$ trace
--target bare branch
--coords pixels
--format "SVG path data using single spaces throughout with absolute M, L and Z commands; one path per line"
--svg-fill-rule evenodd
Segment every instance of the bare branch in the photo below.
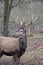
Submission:
M 13 0 L 11 0 L 9 6 L 10 11 L 12 7 Z
M 18 5 L 14 5 L 10 6 L 10 8 L 18 7 L 16 6 Z

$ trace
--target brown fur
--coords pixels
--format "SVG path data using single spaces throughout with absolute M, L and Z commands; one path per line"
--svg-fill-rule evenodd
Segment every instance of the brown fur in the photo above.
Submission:
M 19 42 L 19 38 L 15 38 L 11 37 L 13 38 L 8 37 L 0 36 L 0 49 L 6 52 L 12 51 L 14 49 L 15 51 L 16 47 L 18 49 Z

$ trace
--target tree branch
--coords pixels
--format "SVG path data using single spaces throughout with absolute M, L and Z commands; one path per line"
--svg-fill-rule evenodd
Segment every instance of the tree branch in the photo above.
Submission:
M 8 8 L 9 12 L 9 16 L 10 14 L 10 10 L 11 12 L 13 0 L 11 0 L 9 4 L 9 10 Z

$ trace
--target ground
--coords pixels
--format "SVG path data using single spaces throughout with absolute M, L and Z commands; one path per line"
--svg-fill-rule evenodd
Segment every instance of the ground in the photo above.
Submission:
M 28 38 L 28 42 L 26 51 L 23 56 L 22 56 L 20 61 L 20 65 L 43 65 L 43 36 L 35 35 L 37 36 L 29 37 Z M 12 57 L 4 56 L 0 59 L 0 65 L 14 65 L 13 60 L 13 58 Z

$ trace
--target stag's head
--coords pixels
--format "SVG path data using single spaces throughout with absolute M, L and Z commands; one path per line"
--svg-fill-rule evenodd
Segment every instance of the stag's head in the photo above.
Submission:
M 20 38 L 21 37 L 25 36 L 26 30 L 25 22 L 20 21 L 19 24 L 19 25 L 16 31 L 16 36 L 17 34 Z

